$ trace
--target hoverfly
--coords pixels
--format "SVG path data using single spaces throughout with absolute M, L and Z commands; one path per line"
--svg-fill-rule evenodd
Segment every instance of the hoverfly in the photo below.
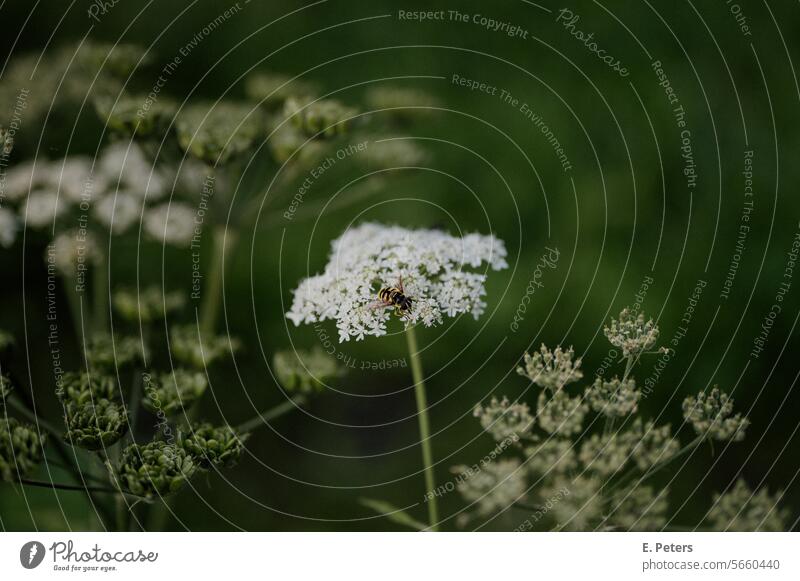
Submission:
M 397 287 L 392 286 L 380 288 L 377 296 L 378 300 L 370 306 L 372 308 L 394 308 L 396 315 L 402 318 L 411 313 L 413 303 L 413 299 L 405 294 L 403 283 L 402 274 L 399 278 Z

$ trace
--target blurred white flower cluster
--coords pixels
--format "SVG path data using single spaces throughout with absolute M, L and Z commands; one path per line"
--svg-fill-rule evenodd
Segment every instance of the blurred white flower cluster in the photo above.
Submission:
M 373 223 L 365 223 L 347 231 L 332 243 L 330 259 L 323 273 L 303 280 L 295 291 L 292 307 L 286 316 L 296 324 L 336 320 L 340 341 L 385 335 L 392 310 L 375 307 L 377 293 L 383 287 L 399 286 L 401 276 L 405 294 L 413 300 L 413 308 L 406 318 L 409 324 L 421 323 L 427 326 L 439 324 L 445 315 L 452 317 L 469 312 L 476 318 L 482 314 L 486 305 L 484 301 L 486 274 L 470 269 L 489 268 L 499 270 L 507 267 L 505 244 L 493 235 L 468 234 L 459 238 L 438 230 L 423 229 L 415 230 Z
M 172 191 L 198 197 L 207 170 L 201 162 L 189 159 L 177 170 L 154 164 L 136 143 L 118 142 L 107 147 L 94 159 L 84 156 L 72 156 L 57 160 L 38 159 L 25 161 L 10 167 L 2 178 L 2 198 L 4 203 L 0 211 L 0 246 L 8 248 L 14 243 L 18 231 L 25 227 L 36 230 L 50 229 L 57 233 L 77 229 L 121 235 L 132 230 L 132 226 L 141 221 L 144 233 L 154 241 L 177 246 L 187 246 L 194 232 L 195 209 L 190 205 L 166 196 Z

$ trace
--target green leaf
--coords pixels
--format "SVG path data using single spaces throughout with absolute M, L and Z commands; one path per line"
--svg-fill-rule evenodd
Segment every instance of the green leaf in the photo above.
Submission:
M 365 498 L 361 498 L 359 502 L 364 506 L 380 514 L 385 517 L 390 521 L 403 526 L 422 531 L 428 529 L 427 525 L 415 519 L 404 511 L 387 502 L 379 500 Z

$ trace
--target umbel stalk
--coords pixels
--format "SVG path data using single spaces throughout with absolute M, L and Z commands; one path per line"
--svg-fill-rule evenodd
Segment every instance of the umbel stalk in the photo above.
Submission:
M 414 383 L 417 410 L 424 469 L 425 483 L 428 500 L 427 502 L 430 530 L 437 531 L 439 519 L 438 514 L 438 506 L 436 497 L 433 493 L 435 489 L 435 477 L 433 467 L 433 458 L 430 434 L 430 427 L 425 382 L 414 327 L 409 325 L 406 330 L 406 335 L 411 365 L 412 376 Z

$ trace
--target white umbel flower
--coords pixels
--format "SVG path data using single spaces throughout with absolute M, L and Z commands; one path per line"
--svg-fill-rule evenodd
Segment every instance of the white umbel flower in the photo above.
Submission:
M 303 280 L 295 291 L 292 307 L 286 316 L 297 325 L 332 319 L 336 321 L 340 341 L 385 335 L 391 309 L 375 308 L 377 293 L 383 287 L 398 286 L 401 275 L 405 294 L 413 300 L 413 308 L 405 317 L 409 324 L 421 322 L 426 326 L 433 326 L 441 322 L 444 315 L 454 317 L 468 312 L 478 319 L 486 306 L 484 302 L 486 274 L 466 269 L 490 268 L 499 270 L 507 267 L 505 244 L 493 235 L 468 234 L 459 238 L 438 230 L 415 230 L 373 223 L 366 223 L 349 230 L 333 242 L 329 261 L 323 273 Z
M 58 196 L 55 192 L 47 191 L 37 191 L 30 194 L 27 200 L 27 204 L 23 204 L 20 208 L 20 215 L 28 227 L 36 229 L 45 227 L 51 225 L 56 218 L 63 213 L 66 204 Z
M 185 204 L 166 202 L 148 210 L 144 216 L 143 227 L 149 236 L 158 242 L 179 247 L 186 247 L 190 243 L 195 231 L 195 213 L 192 208 Z
M 94 207 L 94 214 L 101 223 L 110 230 L 112 234 L 117 235 L 124 233 L 140 217 L 142 209 L 142 203 L 140 198 L 132 194 L 125 192 L 119 192 L 116 194 L 110 194 L 101 199 Z
M 60 234 L 55 237 L 45 254 L 46 261 L 52 262 L 58 271 L 65 276 L 73 276 L 80 265 L 87 267 L 96 263 L 100 255 L 101 250 L 95 237 L 89 232 L 78 230 L 72 230 Z
M 16 202 L 25 198 L 29 192 L 34 191 L 43 186 L 46 186 L 49 182 L 49 166 L 47 160 L 40 160 L 35 165 L 33 161 L 23 162 L 8 169 L 4 178 L 1 191 L 4 198 L 12 202 Z
M 155 168 L 138 145 L 121 142 L 112 145 L 105 149 L 99 162 L 101 178 L 112 185 L 112 192 L 115 185 L 120 189 L 145 197 L 149 200 L 156 200 L 161 198 L 168 192 L 171 185 L 171 178 L 159 168 Z
M 17 219 L 13 212 L 5 208 L 0 208 L 0 247 L 7 248 L 12 246 L 16 238 L 18 227 Z
M 92 174 L 92 164 L 90 159 L 82 156 L 73 156 L 57 162 L 52 162 L 49 169 L 50 178 L 52 187 L 57 190 L 70 202 L 78 204 L 83 201 L 90 201 L 96 186 L 101 190 L 104 184 L 96 184 Z

